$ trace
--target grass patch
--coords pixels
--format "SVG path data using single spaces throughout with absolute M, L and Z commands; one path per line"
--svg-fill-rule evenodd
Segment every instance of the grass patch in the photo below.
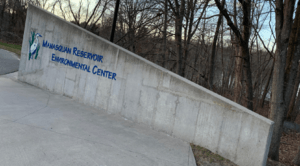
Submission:
M 0 49 L 2 49 L 12 52 L 16 53 L 20 58 L 21 52 L 21 47 L 23 46 L 15 44 L 10 44 L 3 42 L 0 41 Z

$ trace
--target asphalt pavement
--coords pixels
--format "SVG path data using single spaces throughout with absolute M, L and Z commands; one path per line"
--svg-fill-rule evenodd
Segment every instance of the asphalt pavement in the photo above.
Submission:
M 19 67 L 19 59 L 16 54 L 10 52 L 2 49 L 0 49 L 0 75 L 8 74 L 14 72 L 18 71 Z

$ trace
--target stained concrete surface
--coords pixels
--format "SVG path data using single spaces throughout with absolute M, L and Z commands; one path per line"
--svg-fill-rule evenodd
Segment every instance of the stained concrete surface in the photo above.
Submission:
M 0 161 L 1 165 L 17 166 L 52 165 L 59 165 L 63 166 L 70 165 L 74 166 L 78 165 L 99 166 L 132 166 L 136 165 L 141 166 L 151 166 L 155 165 L 160 166 L 166 165 L 179 166 L 195 166 L 195 160 L 191 149 L 188 143 L 159 132 L 153 130 L 144 125 L 132 122 L 116 115 L 112 115 L 108 114 L 103 111 L 81 104 L 67 97 L 54 94 L 27 84 L 17 81 L 17 73 L 0 76 Z
M 19 61 L 20 61 L 16 54 L 12 53 L 2 49 L 0 49 L 0 75 L 2 75 L 18 71 L 19 67 Z

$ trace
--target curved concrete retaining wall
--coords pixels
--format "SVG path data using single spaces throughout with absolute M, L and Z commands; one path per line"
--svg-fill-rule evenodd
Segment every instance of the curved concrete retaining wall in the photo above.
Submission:
M 231 160 L 239 165 L 265 165 L 273 129 L 273 122 L 229 100 L 167 70 L 142 58 L 83 29 L 65 21 L 35 6 L 29 5 L 23 41 L 21 61 L 19 71 L 19 80 L 75 99 L 87 105 L 106 110 L 108 113 L 119 114 L 127 119 L 148 125 L 155 130 L 163 132 L 186 141 L 191 142 L 209 149 Z

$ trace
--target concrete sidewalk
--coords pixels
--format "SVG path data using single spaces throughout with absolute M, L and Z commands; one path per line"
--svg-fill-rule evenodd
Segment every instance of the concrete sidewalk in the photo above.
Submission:
M 17 73 L 0 76 L 0 161 L 1 165 L 14 166 L 46 166 L 51 165 L 60 166 L 94 166 L 161 166 L 165 165 L 176 166 L 196 166 L 193 154 L 188 143 L 150 129 L 142 124 L 137 124 L 122 118 L 116 115 L 110 115 L 102 111 L 80 104 L 69 98 L 57 95 L 18 81 L 16 79 Z

